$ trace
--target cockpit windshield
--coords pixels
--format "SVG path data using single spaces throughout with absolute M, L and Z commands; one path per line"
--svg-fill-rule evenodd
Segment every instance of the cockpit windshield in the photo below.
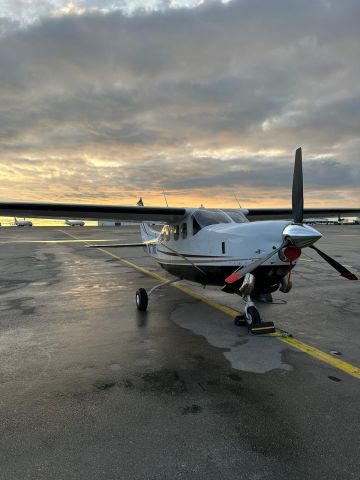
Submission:
M 193 215 L 193 234 L 196 234 L 198 231 L 207 226 L 222 223 L 231 223 L 231 221 L 225 213 L 219 210 L 198 209 Z
M 221 223 L 245 223 L 249 221 L 244 214 L 240 211 L 233 211 L 211 210 L 201 208 L 195 211 L 193 215 L 193 235 L 200 231 L 204 227 Z
M 226 214 L 230 216 L 233 221 L 237 223 L 244 223 L 249 222 L 249 221 L 245 215 L 242 212 L 238 211 L 225 211 Z

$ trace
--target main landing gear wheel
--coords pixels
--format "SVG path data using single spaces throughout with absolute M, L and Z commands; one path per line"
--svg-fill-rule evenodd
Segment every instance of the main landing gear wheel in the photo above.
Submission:
M 145 289 L 143 288 L 141 288 L 137 290 L 136 295 L 136 305 L 138 310 L 141 311 L 146 311 L 148 304 L 148 295 Z

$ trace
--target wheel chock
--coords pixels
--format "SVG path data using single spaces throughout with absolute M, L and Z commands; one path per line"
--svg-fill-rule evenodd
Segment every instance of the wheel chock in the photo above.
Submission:
M 254 335 L 261 335 L 266 334 L 275 333 L 275 327 L 273 322 L 263 322 L 256 324 L 252 324 L 250 328 L 249 329 L 249 333 L 253 334 Z
M 241 315 L 237 315 L 234 319 L 234 324 L 237 326 L 247 326 L 246 319 L 245 315 L 243 314 Z

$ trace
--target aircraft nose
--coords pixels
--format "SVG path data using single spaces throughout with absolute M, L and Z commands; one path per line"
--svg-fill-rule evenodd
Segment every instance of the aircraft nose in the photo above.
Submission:
M 293 246 L 297 247 L 302 248 L 312 245 L 322 237 L 322 234 L 315 229 L 307 225 L 289 224 L 283 231 L 283 236 L 284 240 L 289 240 Z

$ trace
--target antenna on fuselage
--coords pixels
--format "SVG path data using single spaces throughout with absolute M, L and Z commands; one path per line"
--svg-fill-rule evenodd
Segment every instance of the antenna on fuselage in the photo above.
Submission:
M 238 198 L 235 191 L 233 191 L 233 196 L 234 194 L 235 199 L 237 202 L 239 206 L 239 208 L 242 208 Z
M 164 189 L 162 190 L 165 201 L 167 208 L 169 206 L 168 203 L 165 191 Z

